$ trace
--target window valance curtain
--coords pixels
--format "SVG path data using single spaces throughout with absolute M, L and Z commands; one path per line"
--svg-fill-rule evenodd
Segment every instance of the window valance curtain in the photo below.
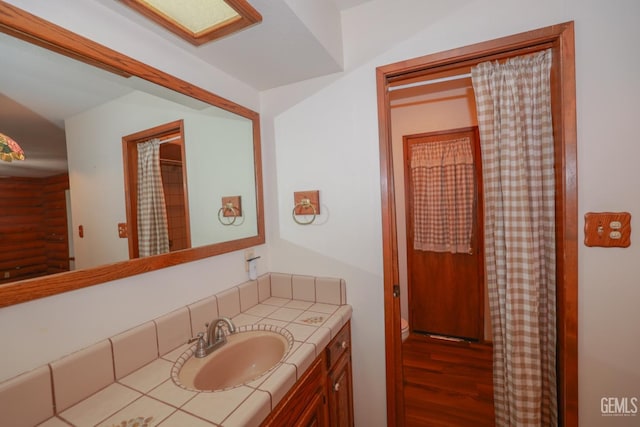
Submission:
M 474 176 L 473 155 L 469 137 L 457 139 L 428 142 L 410 145 L 410 161 L 414 218 L 414 249 L 427 251 L 459 253 L 469 253 L 471 249 L 471 239 L 473 215 L 474 189 Z

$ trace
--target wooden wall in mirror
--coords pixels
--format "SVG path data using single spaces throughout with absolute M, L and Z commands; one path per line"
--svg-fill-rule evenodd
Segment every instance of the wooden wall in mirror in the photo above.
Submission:
M 87 106 L 69 108 L 66 116 L 58 117 L 57 126 L 62 129 L 62 144 L 66 144 L 67 159 L 55 159 L 61 166 L 60 174 L 67 177 L 70 188 L 66 208 L 69 212 L 68 241 L 76 265 L 70 271 L 10 282 L 1 280 L 14 273 L 0 263 L 0 307 L 12 305 L 175 265 L 259 245 L 265 243 L 259 114 L 253 111 L 75 34 L 0 0 L 0 46 L 21 53 L 7 60 L 18 66 L 18 59 L 30 55 L 47 61 L 47 66 L 22 65 L 32 71 L 42 67 L 51 78 L 66 76 L 67 80 L 84 81 L 85 88 L 70 89 L 87 96 L 96 93 L 109 94 L 110 98 Z M 188 239 L 190 248 L 142 258 L 129 259 L 128 239 L 122 237 L 123 229 L 117 225 L 127 222 L 125 183 L 123 160 L 123 138 L 158 125 L 182 120 L 186 185 L 191 234 Z M 222 197 L 238 195 L 242 198 L 242 220 L 237 227 L 224 226 L 216 219 Z M 0 87 L 0 102 L 20 98 L 20 94 L 6 93 L 5 88 L 22 86 L 16 83 Z M 21 175 L 12 175 L 5 164 L 0 169 L 0 179 L 4 181 Z M 12 225 L 0 218 L 0 238 Z M 11 67 L 3 62 L 0 67 L 4 83 Z M 6 239 L 0 251 L 11 251 Z M 134 105 L 150 107 L 144 110 L 132 110 Z M 60 71 L 54 71 L 53 64 L 64 64 Z M 23 147 L 28 154 L 22 170 L 29 165 L 28 148 Z M 81 77 L 91 67 L 92 77 Z M 47 78 L 30 76 L 44 84 Z M 24 106 L 27 102 L 22 100 L 13 104 Z M 103 110 L 109 112 L 107 116 L 96 114 Z M 62 91 L 59 81 L 52 84 Z M 225 164 L 232 165 L 233 169 L 223 169 Z M 41 93 L 48 92 L 43 85 Z M 83 237 L 79 237 L 81 225 Z

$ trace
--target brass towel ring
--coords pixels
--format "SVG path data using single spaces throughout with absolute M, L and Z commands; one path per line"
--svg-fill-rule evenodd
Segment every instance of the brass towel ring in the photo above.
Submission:
M 300 225 L 310 225 L 315 221 L 317 212 L 315 207 L 308 198 L 304 198 L 293 207 L 292 214 L 293 220 Z M 296 210 L 299 206 L 302 209 L 310 209 L 313 211 L 311 220 L 305 222 L 303 221 L 299 221 L 296 217 Z
M 221 224 L 225 226 L 229 226 L 234 224 L 239 215 L 239 209 L 235 207 L 232 203 L 228 203 L 219 209 L 218 214 L 218 219 Z M 233 215 L 229 217 L 223 217 L 223 213 L 230 211 Z M 226 221 L 223 218 L 233 218 Z

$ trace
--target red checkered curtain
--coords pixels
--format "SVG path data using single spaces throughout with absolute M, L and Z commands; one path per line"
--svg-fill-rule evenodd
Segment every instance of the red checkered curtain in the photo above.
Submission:
M 485 219 L 485 264 L 493 333 L 494 359 L 494 401 L 497 426 L 557 426 L 556 360 L 556 293 L 554 175 L 554 153 L 550 93 L 551 49 L 534 54 L 510 59 L 504 64 L 493 62 L 481 63 L 472 69 L 472 80 L 476 98 L 483 164 Z
M 137 209 L 138 231 L 138 242 L 139 256 L 141 257 L 165 253 L 169 252 L 169 245 L 168 226 L 165 201 L 161 175 L 159 152 L 160 143 L 157 138 L 146 142 L 137 144 L 138 154 L 138 204 Z
M 474 191 L 474 173 L 472 149 L 469 138 L 445 140 L 410 145 L 410 161 L 414 218 L 414 249 L 426 251 L 460 253 L 470 253 Z

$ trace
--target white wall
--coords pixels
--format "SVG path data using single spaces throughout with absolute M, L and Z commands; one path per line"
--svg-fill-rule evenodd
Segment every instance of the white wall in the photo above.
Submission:
M 257 207 L 255 191 L 255 175 L 253 165 L 253 136 L 252 121 L 237 117 L 211 117 L 207 115 L 198 115 L 185 120 L 185 140 L 190 222 L 191 226 L 191 242 L 193 247 L 257 235 Z M 231 226 L 223 225 L 218 218 L 218 212 L 222 205 L 221 199 L 226 196 L 240 196 L 242 213 Z M 224 222 L 231 221 L 228 217 Z
M 264 94 L 261 111 L 264 123 L 270 123 L 263 128 L 263 145 L 268 157 L 275 158 L 275 168 L 268 171 L 275 176 L 265 184 L 271 204 L 267 209 L 272 230 L 267 237 L 272 257 L 271 270 L 325 276 L 339 276 L 347 281 L 347 301 L 354 307 L 352 326 L 354 390 L 354 402 L 356 410 L 356 426 L 383 426 L 386 420 L 385 407 L 384 323 L 383 319 L 381 222 L 376 113 L 375 74 L 369 71 L 345 76 L 296 104 L 301 91 L 313 91 L 316 81 L 271 91 Z M 303 226 L 296 224 L 291 217 L 294 191 L 319 189 L 322 213 L 313 225 Z M 286 110 L 280 110 L 287 101 L 296 105 Z
M 638 229 L 640 231 L 640 170 L 637 163 L 640 153 L 636 128 L 640 95 L 640 83 L 637 72 L 640 68 L 640 52 L 636 46 L 640 36 L 640 28 L 636 22 L 640 12 L 640 2 L 627 0 L 610 3 L 591 0 L 583 3 L 578 1 L 572 3 L 576 19 L 576 55 L 578 138 L 578 174 L 580 229 L 582 229 L 584 212 L 625 211 L 632 213 L 632 246 L 627 249 L 590 248 L 579 245 L 579 348 L 580 412 L 584 426 L 636 426 L 640 421 L 640 414 L 633 418 L 601 420 L 599 404 L 601 398 L 609 396 L 640 396 L 640 330 L 640 311 L 637 306 L 640 299 L 640 250 Z
M 439 19 L 434 21 L 425 13 L 425 26 L 416 35 L 390 46 L 382 40 L 376 57 L 367 49 L 376 49 L 368 38 L 378 39 L 381 33 L 407 32 L 396 13 L 403 10 L 410 23 L 417 10 L 396 7 L 393 14 L 376 14 L 369 10 L 379 4 L 390 5 L 388 1 L 374 0 L 366 9 L 369 19 L 363 19 L 360 7 L 343 12 L 345 54 L 348 58 L 375 57 L 369 62 L 355 66 L 348 73 L 271 90 L 262 93 L 263 142 L 271 163 L 268 193 L 271 229 L 268 236 L 273 269 L 322 275 L 341 274 L 347 281 L 348 301 L 353 305 L 354 373 L 356 425 L 378 426 L 385 424 L 384 353 L 378 128 L 375 91 L 375 67 L 393 62 L 571 20 L 576 23 L 579 193 L 579 229 L 585 211 L 638 211 L 640 207 L 638 160 L 640 153 L 635 126 L 640 88 L 637 77 L 640 61 L 637 46 L 640 31 L 634 22 L 640 14 L 640 3 L 630 0 L 615 2 L 564 0 L 527 1 L 485 0 L 453 2 L 449 10 L 436 9 Z M 638 417 L 602 418 L 599 399 L 608 396 L 639 396 L 640 314 L 636 304 L 640 299 L 638 245 L 626 249 L 601 249 L 579 246 L 579 329 L 580 417 L 582 426 L 636 426 Z M 329 213 L 318 225 L 303 227 L 295 225 L 290 218 L 293 190 L 318 188 Z M 371 33 L 369 28 L 381 28 L 381 32 Z M 632 228 L 639 226 L 634 216 Z

